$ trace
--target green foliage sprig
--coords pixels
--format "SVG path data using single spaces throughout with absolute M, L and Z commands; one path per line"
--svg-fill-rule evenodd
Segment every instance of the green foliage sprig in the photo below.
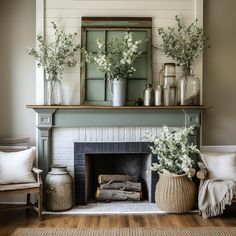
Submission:
M 195 145 L 188 143 L 188 135 L 193 134 L 194 127 L 192 126 L 187 128 L 175 130 L 176 131 L 171 131 L 168 127 L 164 126 L 162 131 L 158 137 L 157 137 L 151 133 L 147 133 L 147 137 L 152 144 L 150 147 L 152 153 L 156 155 L 158 159 L 158 163 L 153 163 L 149 171 L 158 171 L 165 174 L 169 173 L 173 173 L 178 175 L 185 174 L 191 178 L 193 164 L 193 160 L 191 159 L 190 154 L 195 153 L 199 153 L 199 151 Z
M 80 49 L 80 45 L 74 43 L 75 38 L 77 37 L 77 33 L 71 34 L 67 34 L 61 30 L 58 29 L 57 25 L 53 22 L 51 22 L 53 26 L 55 38 L 54 42 L 48 43 L 44 40 L 42 36 L 37 36 L 38 45 L 39 49 L 38 51 L 33 48 L 29 48 L 26 52 L 30 55 L 38 62 L 37 65 L 39 67 L 43 67 L 48 76 L 47 79 L 52 79 L 58 76 L 62 75 L 66 65 L 70 67 L 76 66 L 77 62 L 75 58 L 76 54 Z
M 97 40 L 98 51 L 95 53 L 84 50 L 85 57 L 86 63 L 92 63 L 96 64 L 99 71 L 103 73 L 107 73 L 110 79 L 115 79 L 117 80 L 122 79 L 126 79 L 131 78 L 136 69 L 134 65 L 138 60 L 142 58 L 142 52 L 139 45 L 144 42 L 140 40 L 134 41 L 133 38 L 133 34 L 130 32 L 126 32 L 120 37 L 115 37 L 110 41 L 105 44 L 98 39 Z
M 158 32 L 164 42 L 158 47 L 155 47 L 168 56 L 177 61 L 178 65 L 182 67 L 184 71 L 188 71 L 194 63 L 201 52 L 205 49 L 209 47 L 208 42 L 208 37 L 205 36 L 202 28 L 197 27 L 197 19 L 192 23 L 188 26 L 185 26 L 182 20 L 177 16 L 175 16 L 177 24 L 177 28 L 173 27 L 168 27 L 167 31 L 163 28 L 158 28 Z

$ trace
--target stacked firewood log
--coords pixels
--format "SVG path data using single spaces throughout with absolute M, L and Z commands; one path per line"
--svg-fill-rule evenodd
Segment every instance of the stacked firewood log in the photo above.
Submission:
M 134 201 L 140 201 L 142 197 L 142 187 L 140 182 L 138 182 L 138 177 L 136 176 L 122 175 L 99 175 L 98 178 L 99 187 L 97 188 L 96 195 L 96 199 L 99 201 L 123 201 L 127 200 Z

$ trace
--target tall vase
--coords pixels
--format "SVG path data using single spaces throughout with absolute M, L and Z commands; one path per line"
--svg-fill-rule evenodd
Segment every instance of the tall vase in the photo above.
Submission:
M 46 104 L 49 105 L 61 105 L 62 101 L 62 86 L 61 81 L 56 77 L 58 76 L 49 76 L 47 80 L 46 81 Z
M 185 69 L 184 71 L 183 69 L 183 74 L 177 81 L 177 104 L 180 105 L 200 105 L 200 81 L 198 77 L 193 73 L 193 70 L 189 69 Z
M 156 186 L 155 199 L 155 201 L 159 209 L 169 213 L 182 213 L 187 212 L 191 210 L 195 203 L 197 194 L 197 190 L 196 185 L 186 176 L 188 175 L 174 175 L 176 176 L 161 174 L 163 173 L 159 173 L 159 180 Z
M 126 98 L 126 79 L 113 79 L 112 84 L 112 92 L 111 90 L 112 96 L 112 102 L 113 106 L 125 106 Z

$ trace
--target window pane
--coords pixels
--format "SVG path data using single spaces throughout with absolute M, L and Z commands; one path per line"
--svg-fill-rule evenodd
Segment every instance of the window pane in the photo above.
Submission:
M 112 40 L 113 38 L 117 38 L 118 37 L 119 38 L 124 34 L 125 30 L 110 30 L 108 31 L 107 32 L 107 40 L 108 42 Z
M 128 86 L 127 89 L 127 100 L 130 101 L 134 101 L 138 98 L 142 98 L 143 100 L 143 91 L 146 85 L 146 80 L 139 80 L 131 79 L 126 82 L 128 82 L 127 85 Z
M 105 31 L 103 30 L 89 30 L 88 32 L 87 30 L 86 46 L 87 50 L 91 52 L 96 52 L 98 48 L 97 45 L 97 41 L 98 37 L 104 44 L 105 40 Z
M 134 41 L 141 40 L 145 41 L 147 38 L 147 32 L 145 31 L 140 31 L 136 30 L 138 31 L 130 31 L 133 32 L 133 39 Z M 147 42 L 143 42 L 140 46 L 140 47 L 143 52 L 147 52 Z
M 95 79 L 97 78 L 102 79 L 104 78 L 104 74 L 101 72 L 97 70 L 97 65 L 95 64 L 91 64 L 87 63 L 86 66 L 86 72 L 87 70 L 86 77 L 88 79 L 92 79 L 96 78 Z
M 138 61 L 135 63 L 134 67 L 136 70 L 134 74 L 134 78 L 147 78 L 147 66 L 148 68 L 147 61 L 147 55 L 145 54 L 143 54 L 142 59 Z
M 103 101 L 104 99 L 104 93 L 105 95 L 104 88 L 104 80 L 88 80 L 87 78 L 86 83 L 86 100 L 91 101 Z

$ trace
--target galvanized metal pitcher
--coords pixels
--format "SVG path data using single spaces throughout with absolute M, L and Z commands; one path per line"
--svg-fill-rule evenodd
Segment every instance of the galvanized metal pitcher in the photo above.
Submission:
M 113 80 L 112 81 L 112 90 L 111 88 L 112 102 L 113 106 L 125 106 L 126 98 L 126 79 L 115 79 Z

